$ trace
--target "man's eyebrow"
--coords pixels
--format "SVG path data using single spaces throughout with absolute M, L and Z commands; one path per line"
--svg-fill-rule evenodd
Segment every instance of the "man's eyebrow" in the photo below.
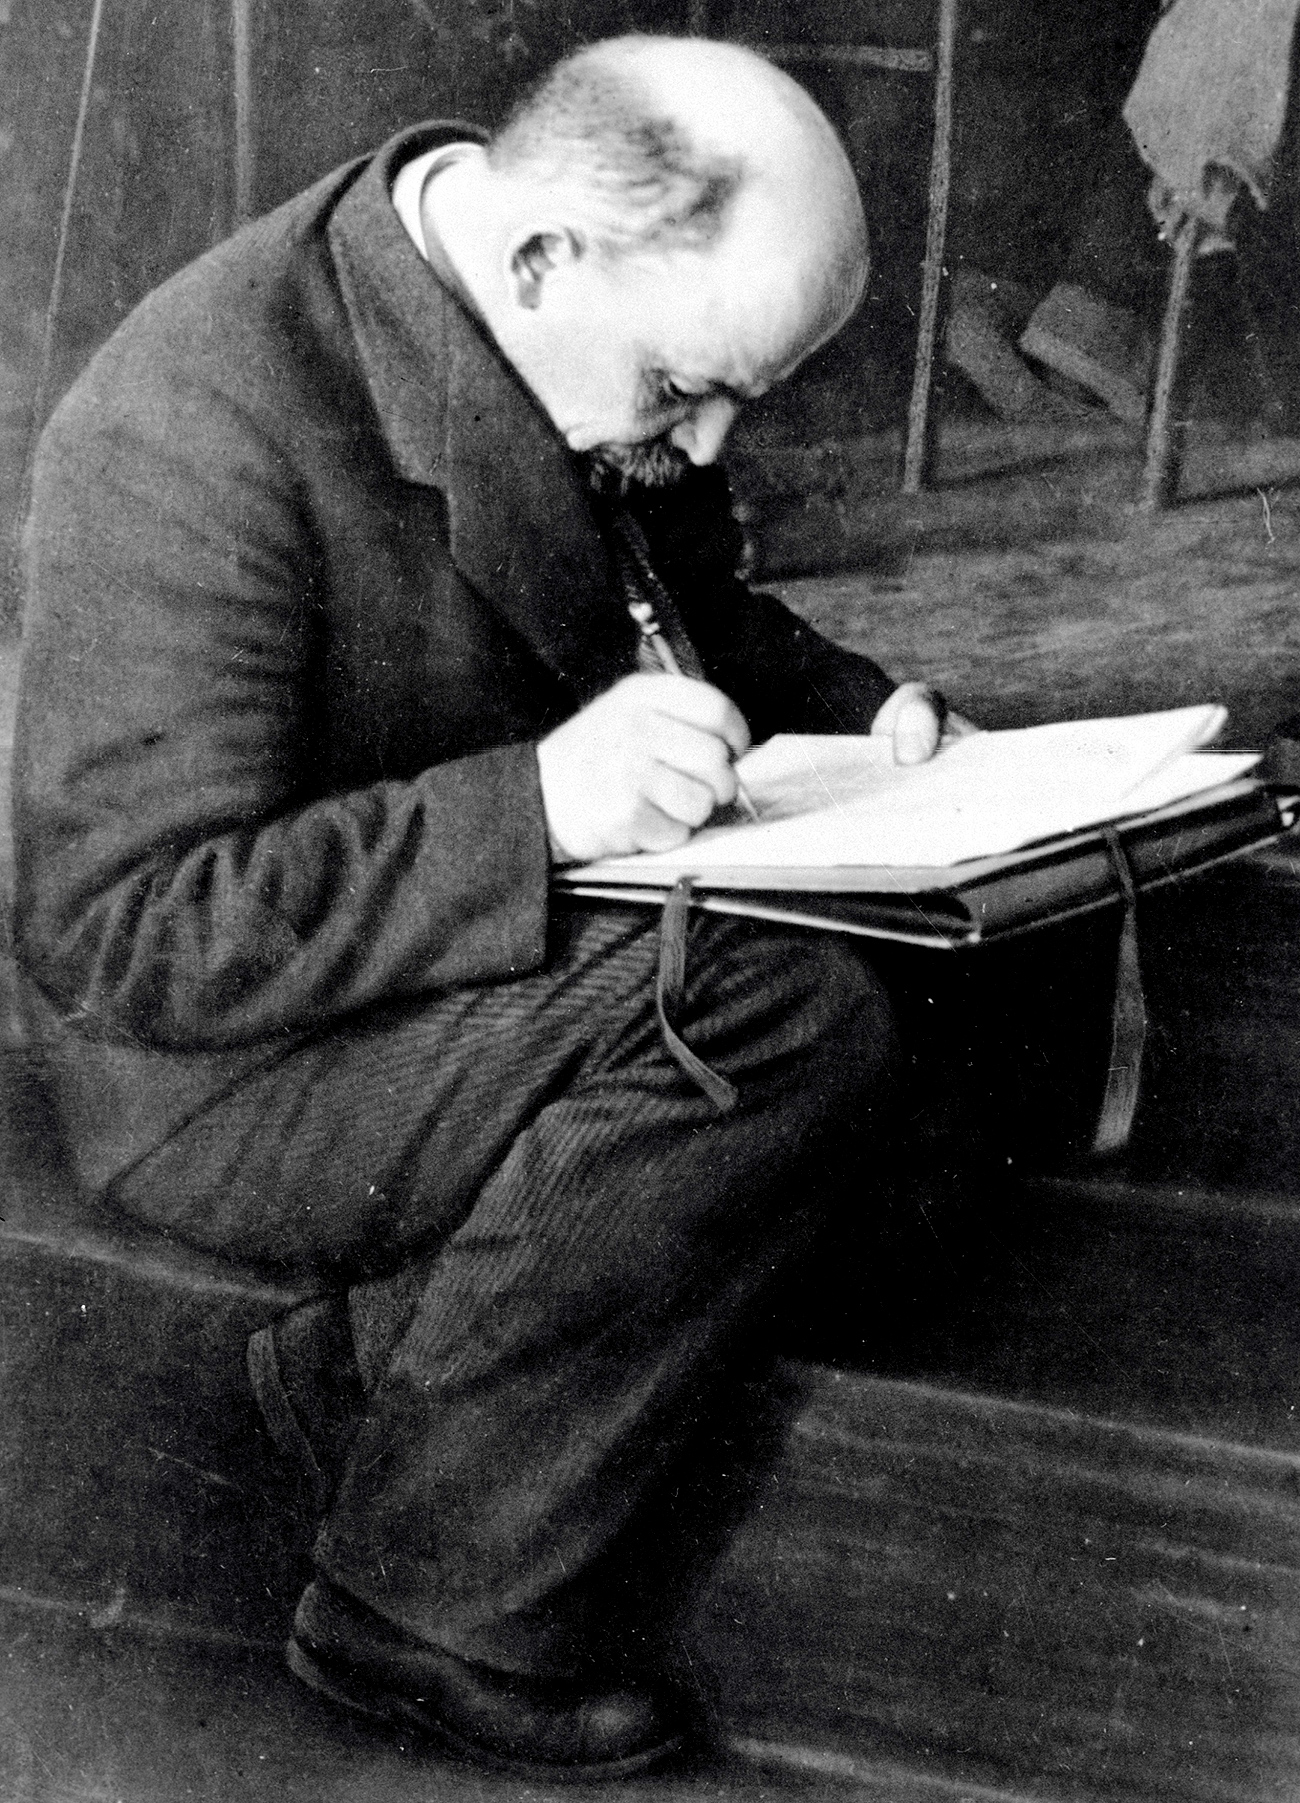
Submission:
M 757 393 L 743 389 L 720 379 L 701 379 L 700 386 L 689 389 L 690 399 L 726 398 L 738 406 L 750 405 L 757 397 Z M 677 380 L 668 369 L 657 372 L 659 381 L 673 382 Z M 757 386 L 759 394 L 765 390 L 766 383 Z
M 739 406 L 748 404 L 756 398 L 753 393 L 721 380 L 709 380 L 698 392 L 701 398 L 726 398 Z

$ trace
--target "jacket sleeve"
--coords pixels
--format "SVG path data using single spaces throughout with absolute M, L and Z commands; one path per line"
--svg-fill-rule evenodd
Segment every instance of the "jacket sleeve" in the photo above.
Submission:
M 364 1006 L 454 984 L 499 980 L 536 969 L 544 957 L 548 858 L 534 747 L 516 743 L 324 799 L 312 772 L 308 712 L 322 672 L 312 532 L 286 463 L 261 425 L 207 392 L 174 389 L 125 409 L 100 407 L 95 384 L 82 382 L 43 438 L 26 536 L 27 608 L 15 765 L 16 937 L 21 961 L 51 1000 L 89 1032 L 171 1049 L 212 1050 L 318 1027 Z
M 774 597 L 734 580 L 715 586 L 707 603 L 691 614 L 691 631 L 714 682 L 734 700 L 748 721 L 755 743 L 779 732 L 818 733 L 865 733 L 896 684 L 871 660 L 834 644 Z
M 731 512 L 730 494 L 724 473 L 718 467 L 694 471 L 673 489 L 641 491 L 633 505 L 650 541 L 657 568 L 678 599 L 683 618 L 712 680 L 728 694 L 745 715 L 756 742 L 777 732 L 864 733 L 896 685 L 872 660 L 834 644 L 771 595 L 752 590 L 735 575 L 742 548 L 741 536 Z

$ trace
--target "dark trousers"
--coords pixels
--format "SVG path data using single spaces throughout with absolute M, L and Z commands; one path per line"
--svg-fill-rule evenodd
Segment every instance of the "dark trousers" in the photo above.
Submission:
M 739 1088 L 738 1106 L 721 1114 L 667 1055 L 653 1008 L 658 920 L 637 910 L 556 908 L 547 971 L 519 982 L 458 990 L 363 1018 L 290 1054 L 195 1119 L 115 1186 L 119 1206 L 197 1245 L 314 1274 L 345 1290 L 368 1403 L 315 1556 L 333 1581 L 416 1635 L 499 1667 L 572 1672 L 611 1639 L 627 1646 L 666 1605 L 651 1572 L 685 1571 L 709 1537 L 683 1499 L 742 1462 L 741 1399 L 784 1275 L 854 1160 L 863 1205 L 879 1177 L 894 1037 L 887 999 L 861 956 L 833 938 L 702 916 L 691 929 L 682 1036 Z M 647 1545 L 677 1533 L 677 1550 L 650 1560 Z

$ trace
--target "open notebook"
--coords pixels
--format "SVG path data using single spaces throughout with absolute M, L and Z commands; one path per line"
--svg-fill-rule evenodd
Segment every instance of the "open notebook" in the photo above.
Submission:
M 559 874 L 557 885 L 583 895 L 654 902 L 681 877 L 691 877 L 702 906 L 936 945 L 968 944 L 1104 905 L 1118 893 L 1107 829 L 1118 831 L 1138 885 L 1168 881 L 1272 838 L 1291 824 L 1290 802 L 1249 779 L 1259 754 L 1204 751 L 1225 723 L 1225 710 L 1209 704 L 1152 714 L 975 734 L 951 741 L 926 765 L 898 767 L 887 738 L 780 735 L 747 754 L 737 765 L 760 820 L 708 825 L 678 850 L 605 860 Z

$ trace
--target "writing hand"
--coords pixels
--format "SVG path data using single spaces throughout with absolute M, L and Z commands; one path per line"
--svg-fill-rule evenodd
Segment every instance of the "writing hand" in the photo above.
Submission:
M 682 676 L 641 674 L 625 677 L 540 742 L 537 749 L 543 803 L 553 854 L 561 863 L 679 846 L 720 806 L 735 800 L 738 784 L 731 764 L 751 743 L 747 724 L 730 699 L 707 683 Z
M 943 740 L 967 735 L 979 730 L 972 722 L 949 710 L 942 696 L 927 684 L 917 681 L 902 683 L 880 708 L 872 723 L 871 734 L 892 737 L 895 763 L 909 765 L 928 761 L 935 753 Z

